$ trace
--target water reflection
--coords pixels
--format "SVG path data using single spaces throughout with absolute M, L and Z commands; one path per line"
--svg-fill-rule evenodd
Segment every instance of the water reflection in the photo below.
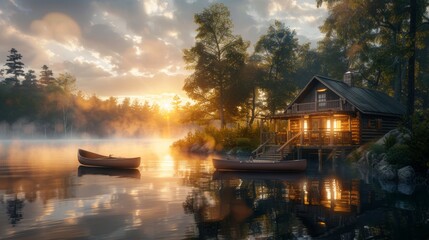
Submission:
M 354 218 L 361 203 L 359 192 L 359 180 L 340 181 L 334 178 L 305 178 L 301 175 L 291 175 L 277 174 L 253 177 L 256 173 L 216 172 L 213 177 L 217 180 L 200 189 L 191 192 L 184 203 L 185 212 L 193 214 L 198 225 L 199 237 L 204 238 L 219 237 L 219 235 L 228 239 L 241 239 L 249 235 L 257 237 L 271 237 L 284 239 L 305 237 L 321 235 L 334 226 L 339 226 L 343 222 L 347 222 Z
M 11 223 L 13 227 L 14 226 L 21 220 L 23 216 L 22 214 L 22 210 L 24 206 L 24 200 L 20 199 L 18 199 L 16 193 L 13 199 L 8 199 L 6 200 L 7 210 L 7 216 L 8 214 L 10 225 Z
M 412 200 L 406 196 L 392 195 L 383 191 L 381 187 L 374 183 L 369 184 L 347 172 L 345 175 L 331 174 L 314 174 L 310 172 L 304 175 L 295 175 L 271 173 L 261 174 L 237 172 L 213 172 L 212 181 L 204 179 L 198 187 L 189 193 L 183 204 L 185 212 L 194 216 L 198 229 L 198 238 L 244 239 L 250 236 L 257 238 L 284 239 L 304 238 L 309 239 L 313 237 L 324 239 L 366 239 L 370 238 L 393 239 L 425 239 L 429 234 L 428 230 L 419 226 L 429 227 L 429 214 L 428 205 L 420 202 L 429 200 L 426 188 L 420 194 L 416 194 Z M 411 214 L 420 217 L 412 219 Z M 408 219 L 403 221 L 397 219 Z
M 78 169 L 78 175 L 79 177 L 87 175 L 98 175 L 113 176 L 123 178 L 133 178 L 140 179 L 141 177 L 140 171 L 137 169 L 119 169 L 105 168 L 97 167 L 79 166 Z
M 371 237 L 399 239 L 425 239 L 429 234 L 429 199 L 426 188 L 415 189 L 417 193 L 410 196 L 394 194 L 384 191 L 380 184 L 368 178 L 361 180 L 358 174 L 338 168 L 334 171 L 328 166 L 328 171 L 317 172 L 318 165 L 303 174 L 220 172 L 214 171 L 209 156 L 203 157 L 173 155 L 168 152 L 169 141 L 121 140 L 89 140 L 85 141 L 10 142 L 2 144 L 0 156 L 0 239 L 62 239 L 66 238 L 125 239 L 245 239 L 253 238 L 270 239 L 312 238 L 341 239 L 363 239 Z M 75 151 L 80 147 L 122 155 L 142 156 L 142 163 L 139 169 L 127 170 L 107 169 L 79 166 Z

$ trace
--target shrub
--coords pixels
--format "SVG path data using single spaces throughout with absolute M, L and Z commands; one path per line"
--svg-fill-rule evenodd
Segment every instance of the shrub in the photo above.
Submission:
M 387 151 L 397 143 L 397 140 L 395 136 L 391 135 L 390 135 L 384 139 L 384 149 Z
M 243 150 L 251 150 L 257 147 L 259 139 L 258 129 L 246 128 L 234 128 L 218 129 L 214 127 L 209 126 L 201 130 L 196 130 L 193 132 L 189 132 L 186 137 L 177 141 L 173 143 L 171 147 L 176 150 L 188 152 L 195 152 L 195 149 L 199 149 L 203 151 L 208 147 L 211 148 L 207 150 L 213 150 L 217 151 L 228 150 L 235 148 L 239 148 Z
M 386 153 L 387 157 L 387 160 L 390 164 L 395 165 L 399 168 L 406 166 L 411 164 L 411 156 L 410 158 L 411 152 L 409 146 L 407 145 L 402 144 L 398 144 L 390 148 L 388 152 Z
M 385 147 L 383 145 L 377 144 L 374 143 L 369 146 L 368 150 L 374 154 L 378 155 L 385 152 Z
M 424 171 L 428 167 L 429 159 L 429 110 L 424 111 L 416 113 L 413 117 L 411 134 L 411 138 L 406 142 L 412 150 L 411 154 L 413 161 L 413 165 L 418 168 L 416 170 L 420 171 Z

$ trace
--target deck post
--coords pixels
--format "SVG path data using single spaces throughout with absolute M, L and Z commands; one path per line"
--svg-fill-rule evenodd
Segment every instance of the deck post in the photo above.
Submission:
M 297 149 L 297 159 L 301 159 L 302 154 L 301 150 L 302 151 L 300 147 L 298 148 Z
M 304 120 L 302 117 L 300 120 L 300 132 L 304 131 Z M 300 137 L 300 144 L 302 147 L 303 143 L 303 134 L 301 134 Z
M 330 132 L 330 145 L 332 146 L 334 143 L 334 122 L 333 122 L 334 120 L 331 114 L 330 119 L 330 130 L 329 128 Z
M 345 160 L 346 156 L 346 149 L 342 148 L 341 151 L 340 156 L 341 160 Z
M 332 154 L 332 168 L 335 169 L 336 163 L 336 154 L 337 150 L 338 149 L 334 148 Z
M 320 147 L 318 150 L 318 154 L 319 168 L 318 170 L 321 171 L 322 169 L 322 155 L 323 157 L 322 153 L 322 149 Z

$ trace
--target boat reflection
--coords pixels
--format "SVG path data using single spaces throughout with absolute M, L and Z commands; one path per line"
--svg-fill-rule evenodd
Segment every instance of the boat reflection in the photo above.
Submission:
M 86 175 L 102 175 L 118 177 L 123 178 L 133 178 L 140 179 L 141 177 L 140 171 L 137 169 L 119 169 L 107 168 L 97 167 L 79 166 L 78 169 L 78 176 L 80 177 Z

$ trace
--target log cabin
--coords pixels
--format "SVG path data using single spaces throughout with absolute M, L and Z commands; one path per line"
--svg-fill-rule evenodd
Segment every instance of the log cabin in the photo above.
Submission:
M 320 161 L 324 153 L 335 157 L 338 151 L 343 154 L 380 137 L 398 126 L 406 111 L 405 107 L 387 94 L 366 88 L 354 86 L 349 72 L 344 75 L 344 81 L 336 80 L 321 76 L 314 76 L 285 110 L 284 113 L 269 117 L 269 131 L 261 132 L 261 145 L 253 152 L 255 157 L 266 158 L 301 158 L 301 154 L 304 150 L 316 152 Z

